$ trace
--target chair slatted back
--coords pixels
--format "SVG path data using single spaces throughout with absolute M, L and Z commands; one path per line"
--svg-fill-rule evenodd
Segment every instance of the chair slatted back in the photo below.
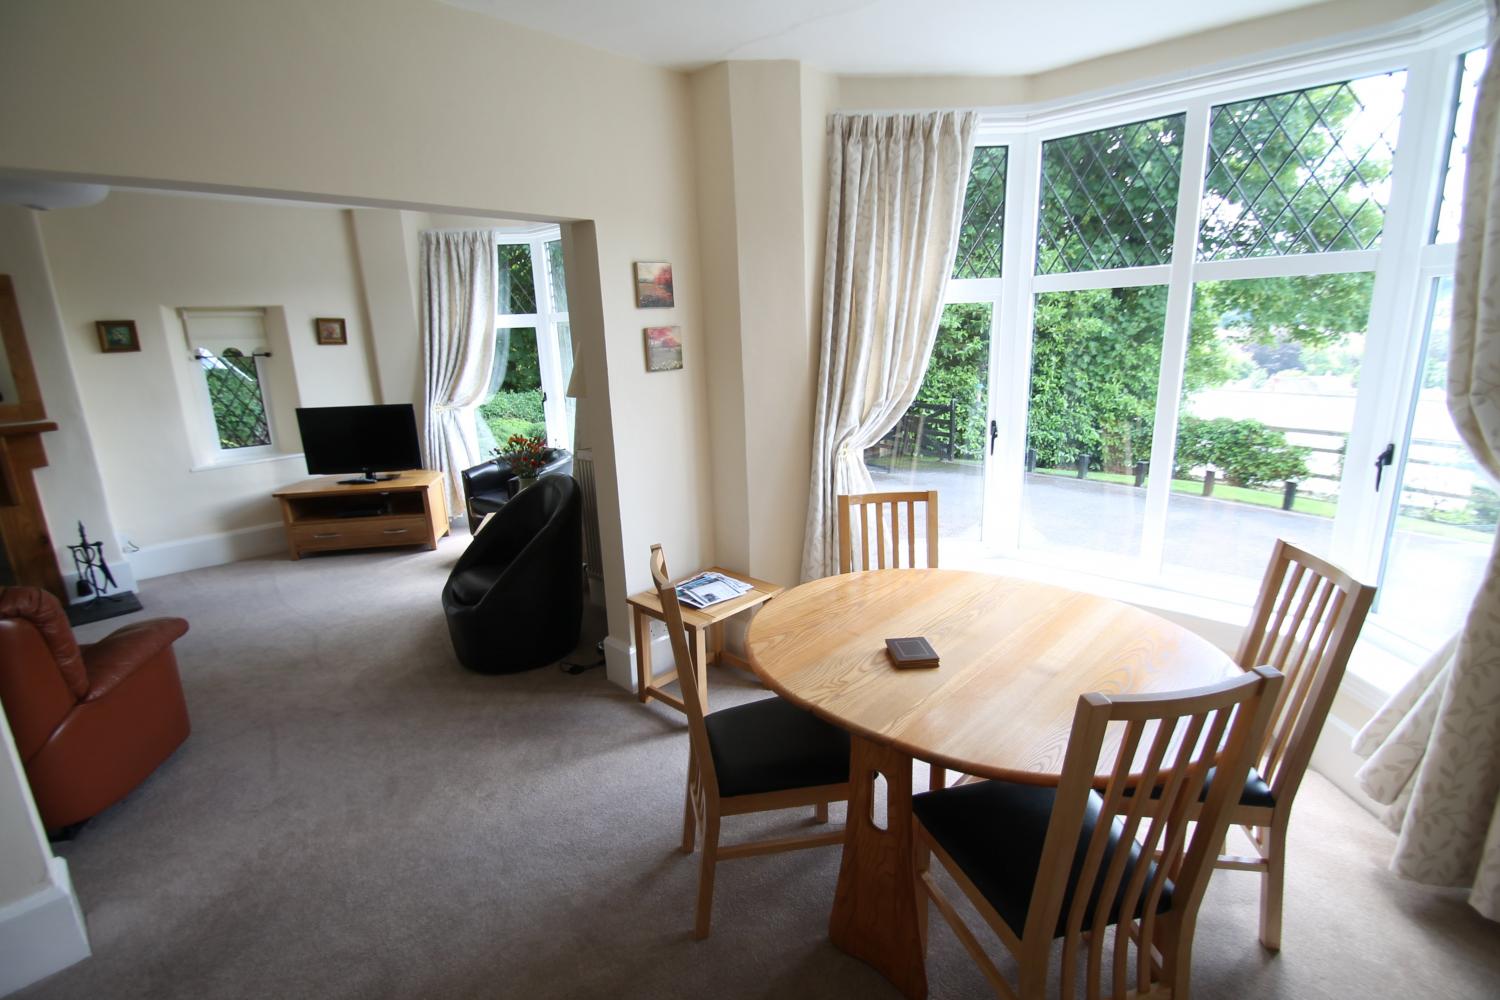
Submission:
M 900 568 L 904 567 L 917 568 L 918 537 L 917 505 L 924 505 L 925 564 L 929 569 L 938 567 L 938 494 L 936 490 L 922 491 L 843 494 L 838 496 L 840 573 L 869 569 Z M 854 524 L 854 510 L 859 512 L 857 533 Z M 903 509 L 905 514 L 905 532 L 903 537 Z M 858 534 L 858 549 L 854 546 Z
M 1278 802 L 1289 801 L 1300 783 L 1341 681 L 1350 655 L 1377 589 L 1359 582 L 1339 568 L 1283 540 L 1278 540 L 1235 661 L 1246 670 L 1269 664 L 1287 677 L 1254 764 Z
M 670 580 L 661 544 L 652 544 L 651 549 L 651 572 L 662 608 L 689 726 L 690 744 L 694 759 L 700 771 L 705 787 L 716 788 L 716 776 L 704 721 L 705 709 L 702 680 L 694 668 L 676 587 Z
M 1168 965 L 1172 956 L 1190 948 L 1195 916 L 1241 787 L 1283 678 L 1274 669 L 1260 668 L 1216 685 L 1176 694 L 1109 697 L 1098 692 L 1080 696 L 1022 939 L 1021 967 L 1045 969 L 1060 918 L 1064 929 L 1059 996 L 1074 997 L 1081 964 L 1086 997 L 1104 996 L 1105 952 L 1111 953 L 1109 996 L 1122 997 L 1150 991 L 1155 973 L 1153 947 Z M 1074 866 L 1088 810 L 1098 810 L 1067 913 L 1062 912 L 1069 870 Z M 1196 818 L 1192 813 L 1211 766 L 1220 769 Z M 1101 757 L 1112 761 L 1101 793 L 1094 792 Z M 1156 913 L 1168 880 L 1173 884 L 1169 911 Z M 1126 790 L 1160 788 L 1160 803 L 1152 803 L 1149 796 Z M 1140 841 L 1139 862 L 1129 866 L 1131 841 Z M 1111 853 L 1106 850 L 1115 829 L 1120 847 Z M 1111 911 L 1119 915 L 1114 935 L 1108 933 Z M 1130 915 L 1140 913 L 1138 934 Z

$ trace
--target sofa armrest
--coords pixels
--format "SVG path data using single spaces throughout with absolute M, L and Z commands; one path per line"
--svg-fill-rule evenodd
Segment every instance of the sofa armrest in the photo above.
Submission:
M 508 482 L 514 478 L 507 463 L 502 460 L 496 459 L 464 470 L 461 475 L 466 497 L 483 493 L 500 492 L 504 490 Z
M 128 625 L 112 633 L 101 641 L 81 647 L 90 684 L 89 690 L 83 701 L 93 701 L 105 696 L 142 664 L 161 652 L 188 631 L 188 622 L 179 618 L 159 618 Z

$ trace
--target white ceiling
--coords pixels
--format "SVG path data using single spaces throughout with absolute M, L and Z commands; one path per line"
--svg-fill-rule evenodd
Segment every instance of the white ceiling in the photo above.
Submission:
M 690 68 L 728 59 L 792 59 L 840 74 L 1030 74 L 1196 32 L 1327 0 L 922 0 L 524 0 L 444 0 L 449 3 L 591 46 L 673 68 Z

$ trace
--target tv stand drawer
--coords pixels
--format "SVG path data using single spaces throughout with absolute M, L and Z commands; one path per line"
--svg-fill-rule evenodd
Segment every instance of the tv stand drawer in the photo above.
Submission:
M 313 551 L 405 545 L 428 544 L 429 524 L 424 517 L 398 516 L 355 518 L 292 525 L 289 532 L 291 540 L 301 551 Z

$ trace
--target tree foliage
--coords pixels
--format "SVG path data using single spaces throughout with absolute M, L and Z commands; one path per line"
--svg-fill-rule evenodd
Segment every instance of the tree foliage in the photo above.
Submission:
M 957 458 L 982 459 L 986 444 L 987 408 L 992 307 L 985 303 L 949 304 L 944 311 L 927 373 L 916 397 L 916 402 L 947 406 L 951 400 L 955 407 L 954 432 L 954 453 Z M 923 454 L 934 456 L 938 453 L 934 443 L 924 442 Z
M 1368 112 L 1360 94 L 1401 85 L 1398 78 L 1375 78 L 1220 106 L 1213 114 L 1201 253 L 1214 259 L 1370 247 L 1378 240 L 1384 214 L 1380 193 L 1390 171 L 1390 146 L 1368 117 L 1351 131 L 1353 117 Z M 1042 467 L 1067 467 L 1085 453 L 1094 468 L 1123 473 L 1150 454 L 1168 293 L 1163 286 L 1042 293 L 1035 298 L 1028 442 Z M 1048 141 L 1044 150 L 1038 273 L 1170 262 L 1184 119 L 1175 116 Z M 1185 400 L 1203 390 L 1295 371 L 1357 378 L 1360 334 L 1367 324 L 1373 275 L 1356 273 L 1198 283 L 1194 290 L 1182 392 Z M 949 305 L 918 401 L 959 406 L 958 456 L 977 459 L 984 453 L 990 310 L 988 305 Z M 1255 421 L 1204 422 L 1184 413 L 1176 463 L 1181 469 L 1213 465 L 1235 482 L 1257 484 L 1307 476 L 1304 451 Z M 1354 135 L 1371 148 L 1352 148 Z

